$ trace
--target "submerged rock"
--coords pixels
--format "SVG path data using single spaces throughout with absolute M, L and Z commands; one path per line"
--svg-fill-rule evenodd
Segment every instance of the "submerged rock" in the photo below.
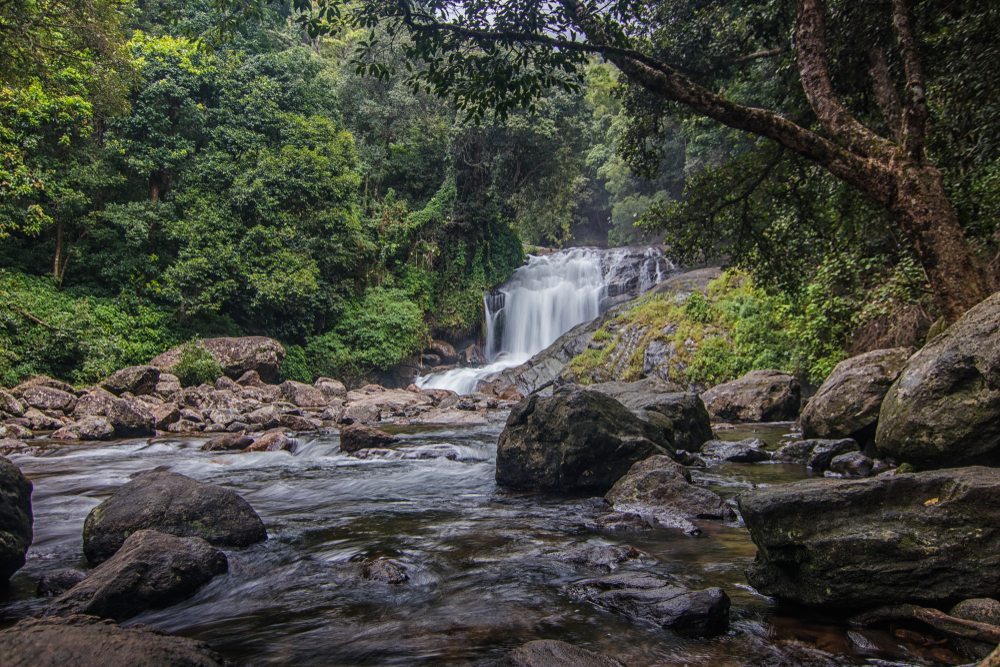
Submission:
M 881 408 L 876 438 L 879 451 L 902 461 L 926 468 L 984 463 L 988 465 L 1000 462 L 1000 293 L 996 293 L 975 307 L 910 358 L 886 395 Z
M 15 465 L 5 458 L 0 457 L 0 583 L 8 581 L 13 574 L 25 564 L 25 556 L 33 538 L 32 526 L 33 522 L 31 503 L 32 484 Z
M 805 407 L 800 418 L 803 439 L 832 439 L 851 438 L 864 443 L 875 436 L 875 429 L 883 399 L 910 356 L 906 347 L 874 351 L 845 360 L 837 365 Z
M 586 527 L 593 530 L 621 531 L 626 532 L 642 532 L 652 530 L 652 527 L 649 521 L 639 514 L 627 512 L 613 512 L 608 514 L 601 516 L 586 524 Z
M 209 439 L 201 448 L 202 451 L 242 451 L 254 442 L 253 438 L 239 433 L 226 433 Z
M 30 428 L 28 428 L 17 423 L 8 423 L 0 424 L 0 438 L 4 438 L 24 440 L 29 439 L 33 437 L 33 433 Z
M 131 534 L 139 530 L 149 529 L 182 537 L 201 537 L 214 546 L 244 547 L 268 539 L 263 522 L 249 504 L 232 490 L 200 482 L 176 473 L 151 471 L 140 474 L 118 489 L 114 495 L 89 513 L 84 524 L 83 537 L 84 554 L 92 564 L 102 563 L 113 555 Z
M 741 492 L 737 497 L 740 512 L 758 550 L 753 566 L 745 572 L 749 583 L 761 593 L 786 601 L 830 608 L 850 608 L 901 603 L 933 605 L 956 599 L 997 596 L 1000 592 L 1000 470 L 973 467 L 921 473 L 886 475 L 860 480 L 817 479 Z
M 795 420 L 799 414 L 801 399 L 801 388 L 797 379 L 786 373 L 775 370 L 752 371 L 739 379 L 719 385 L 704 392 L 701 396 L 713 421 L 733 423 L 742 422 L 766 422 Z
M 191 595 L 217 575 L 227 573 L 228 563 L 225 555 L 200 538 L 194 537 L 181 538 L 151 530 L 141 530 L 132 534 L 112 557 L 95 568 L 79 583 L 53 601 L 44 611 L 45 616 L 71 616 L 75 614 L 86 614 L 123 621 L 147 609 L 167 607 Z
M 603 545 L 585 544 L 569 550 L 552 554 L 557 558 L 565 562 L 579 564 L 611 571 L 617 569 L 618 564 L 639 558 L 642 554 L 634 548 L 628 545 Z
M 340 435 L 340 448 L 342 452 L 351 453 L 364 449 L 382 449 L 390 447 L 399 442 L 400 438 L 363 424 L 352 424 L 342 427 Z
M 771 460 L 771 453 L 763 449 L 765 443 L 758 438 L 749 438 L 738 442 L 714 440 L 706 443 L 702 446 L 701 455 L 730 462 L 743 463 L 753 463 Z
M 627 667 L 623 662 L 564 642 L 553 640 L 538 640 L 527 643 L 510 652 L 494 664 L 494 667 Z
M 169 636 L 157 629 L 140 624 L 121 629 L 113 620 L 102 620 L 93 616 L 75 615 L 64 618 L 27 619 L 0 633 L 0 654 L 4 659 L 4 667 L 40 667 L 45 666 L 76 667 L 223 667 L 227 663 L 205 643 L 187 638 Z
M 523 400 L 512 410 L 498 444 L 496 480 L 499 484 L 518 489 L 532 490 L 606 492 L 637 462 L 654 455 L 667 453 L 662 434 L 659 429 L 639 419 L 620 403 L 603 394 L 570 386 L 560 388 L 550 397 L 531 396 Z
M 71 589 L 83 580 L 86 576 L 85 572 L 69 569 L 66 569 L 43 575 L 40 579 L 37 588 L 36 593 L 38 597 L 56 597 Z
M 397 561 L 387 558 L 377 558 L 366 562 L 362 569 L 362 577 L 368 580 L 386 584 L 395 585 L 402 584 L 409 580 L 409 576 L 406 572 L 406 567 Z
M 241 451 L 245 452 L 271 452 L 284 451 L 293 452 L 298 442 L 280 430 L 265 433 L 255 440 Z
M 720 587 L 693 591 L 672 584 L 666 580 L 644 573 L 627 572 L 578 582 L 569 586 L 569 592 L 596 605 L 637 619 L 646 620 L 680 633 L 710 636 L 726 632 L 729 621 L 730 599 Z

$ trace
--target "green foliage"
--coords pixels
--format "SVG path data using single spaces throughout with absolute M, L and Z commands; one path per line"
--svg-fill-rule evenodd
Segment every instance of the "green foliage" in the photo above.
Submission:
M 366 290 L 361 300 L 348 306 L 336 333 L 352 350 L 348 361 L 358 367 L 372 367 L 385 370 L 398 363 L 408 356 L 421 350 L 429 341 L 429 334 L 420 309 L 402 290 L 377 287 Z
M 705 324 L 712 321 L 713 315 L 710 302 L 700 291 L 695 291 L 686 300 L 684 308 L 684 313 L 687 318 L 693 322 Z
M 182 386 L 197 386 L 203 384 L 212 384 L 223 375 L 223 369 L 212 353 L 199 344 L 198 340 L 193 340 L 183 345 L 180 354 L 180 359 L 171 372 L 177 376 Z
M 302 346 L 296 345 L 287 345 L 285 348 L 285 357 L 282 363 L 279 376 L 279 382 L 283 382 L 289 380 L 312 384 L 315 378 L 322 374 L 315 371 L 306 351 Z

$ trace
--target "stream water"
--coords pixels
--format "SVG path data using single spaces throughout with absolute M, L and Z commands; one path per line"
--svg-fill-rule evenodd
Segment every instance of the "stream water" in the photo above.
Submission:
M 160 438 L 88 445 L 59 444 L 44 455 L 10 457 L 33 482 L 34 539 L 27 562 L 0 596 L 0 627 L 40 610 L 49 600 L 34 597 L 40 575 L 65 568 L 86 569 L 80 536 L 85 515 L 137 472 L 161 468 L 234 489 L 253 505 L 268 528 L 269 541 L 243 550 L 227 550 L 231 569 L 184 602 L 131 619 L 206 641 L 234 663 L 247 666 L 488 665 L 509 649 L 536 638 L 559 639 L 614 656 L 633 667 L 690 666 L 902 664 L 941 665 L 959 663 L 949 651 L 903 643 L 885 631 L 851 631 L 843 622 L 779 606 L 747 589 L 742 571 L 754 558 L 755 548 L 740 523 L 698 522 L 703 531 L 699 538 L 664 529 L 639 534 L 593 532 L 584 525 L 607 510 L 601 499 L 507 492 L 494 483 L 496 444 L 503 423 L 464 429 L 397 429 L 407 446 L 448 443 L 456 448 L 457 460 L 360 461 L 340 453 L 338 435 L 300 436 L 296 453 L 203 453 L 198 438 Z M 692 639 L 579 602 L 562 592 L 564 585 L 602 572 L 561 561 L 550 553 L 586 543 L 632 545 L 645 556 L 622 565 L 666 575 L 691 588 L 722 586 L 734 601 L 729 634 L 710 639 Z M 784 483 L 808 476 L 803 466 L 721 464 L 694 472 L 695 480 L 728 498 L 752 484 Z M 410 581 L 396 587 L 361 579 L 361 560 L 376 555 L 390 556 L 407 565 Z M 748 429 L 774 447 L 789 425 L 762 425 Z M 721 432 L 723 438 L 737 440 L 750 435 L 747 429 Z

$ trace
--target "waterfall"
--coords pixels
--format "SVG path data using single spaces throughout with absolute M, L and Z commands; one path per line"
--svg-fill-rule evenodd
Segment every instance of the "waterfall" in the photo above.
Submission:
M 479 381 L 490 375 L 521 364 L 543 350 L 576 325 L 592 320 L 615 304 L 633 298 L 655 286 L 676 268 L 656 247 L 602 250 L 593 248 L 574 248 L 542 256 L 529 256 L 527 263 L 516 271 L 507 282 L 484 296 L 485 355 L 490 364 L 479 368 L 464 368 L 421 376 L 415 381 L 418 387 L 449 389 L 463 394 L 475 391 Z

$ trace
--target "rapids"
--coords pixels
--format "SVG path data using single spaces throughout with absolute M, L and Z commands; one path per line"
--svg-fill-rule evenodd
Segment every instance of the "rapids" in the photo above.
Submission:
M 466 394 L 476 390 L 479 380 L 524 363 L 573 327 L 596 318 L 611 306 L 644 293 L 676 271 L 676 267 L 656 247 L 602 250 L 593 248 L 573 248 L 541 256 L 529 256 L 526 264 L 518 269 L 504 284 L 484 296 L 484 352 L 490 364 L 479 368 L 461 368 L 419 377 L 416 381 L 418 387 L 446 389 Z
M 184 602 L 130 619 L 208 642 L 235 665 L 317 667 L 377 665 L 487 666 L 512 647 L 537 638 L 559 639 L 620 658 L 631 667 L 678 666 L 807 665 L 892 664 L 935 664 L 930 652 L 906 647 L 885 632 L 851 631 L 843 623 L 784 609 L 747 589 L 742 571 L 752 560 L 756 549 L 739 523 L 699 522 L 704 532 L 699 538 L 664 529 L 641 534 L 592 532 L 583 524 L 608 511 L 601 499 L 506 492 L 494 483 L 496 444 L 503 422 L 484 427 L 395 429 L 408 446 L 449 443 L 457 460 L 360 461 L 340 453 L 338 435 L 300 435 L 296 453 L 205 453 L 198 450 L 204 438 L 168 437 L 97 444 L 59 444 L 39 456 L 15 455 L 10 457 L 32 481 L 35 537 L 26 563 L 0 595 L 0 627 L 41 610 L 49 600 L 34 597 L 40 575 L 65 568 L 86 569 L 80 538 L 86 514 L 135 473 L 161 467 L 236 490 L 255 508 L 268 528 L 269 541 L 246 549 L 227 550 L 231 569 Z M 562 593 L 563 585 L 601 572 L 545 555 L 586 543 L 631 545 L 647 555 L 621 567 L 645 569 L 672 577 L 688 587 L 722 586 L 734 600 L 731 633 L 712 639 L 691 639 L 581 603 Z M 693 473 L 697 481 L 728 498 L 751 484 L 783 483 L 807 476 L 804 466 L 722 464 Z M 361 560 L 378 554 L 392 557 L 407 565 L 410 582 L 394 587 L 361 579 Z M 754 427 L 773 448 L 789 425 Z M 736 429 L 721 434 L 736 441 L 751 434 Z

